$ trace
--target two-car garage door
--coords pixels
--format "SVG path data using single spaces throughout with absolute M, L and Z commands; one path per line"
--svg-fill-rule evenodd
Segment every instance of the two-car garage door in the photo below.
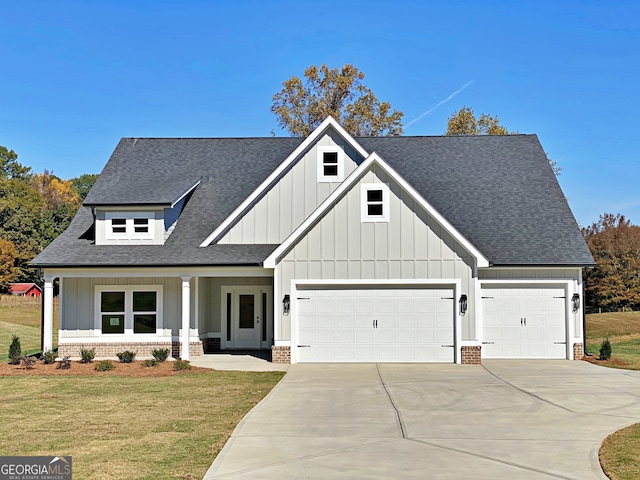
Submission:
M 454 362 L 454 329 L 455 318 L 454 311 L 455 302 L 452 288 L 422 288 L 374 287 L 360 288 L 331 286 L 326 288 L 307 288 L 298 290 L 296 300 L 297 312 L 297 362 Z

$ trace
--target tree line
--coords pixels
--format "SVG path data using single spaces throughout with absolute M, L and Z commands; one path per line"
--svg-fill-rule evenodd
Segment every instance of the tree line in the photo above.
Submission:
M 18 160 L 18 154 L 4 146 L 0 146 L 0 293 L 5 293 L 12 282 L 34 282 L 39 281 L 36 270 L 28 266 L 29 262 L 67 227 L 97 178 L 97 174 L 85 174 L 69 180 L 63 180 L 46 170 L 41 173 L 34 173 L 30 167 L 21 164 Z

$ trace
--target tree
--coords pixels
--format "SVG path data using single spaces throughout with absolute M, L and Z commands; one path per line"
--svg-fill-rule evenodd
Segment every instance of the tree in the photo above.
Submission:
M 6 292 L 10 284 L 15 281 L 16 275 L 15 261 L 17 257 L 17 251 L 14 244 L 6 239 L 0 238 L 0 292 Z
M 45 208 L 49 209 L 53 209 L 61 205 L 69 204 L 77 209 L 80 204 L 80 198 L 77 192 L 74 188 L 71 180 L 67 181 L 60 179 L 45 169 L 43 173 L 34 175 L 31 180 L 31 185 L 40 195 L 44 202 Z
M 339 122 L 352 136 L 366 136 L 401 135 L 403 131 L 402 122 L 403 113 L 392 109 L 388 102 L 380 102 L 369 88 L 362 83 L 365 75 L 352 65 L 348 64 L 340 68 L 331 69 L 324 63 L 321 67 L 311 66 L 304 71 L 304 81 L 295 75 L 283 83 L 283 89 L 274 95 L 271 110 L 276 116 L 279 126 L 288 131 L 294 136 L 308 136 L 326 117 L 331 116 Z
M 483 113 L 477 119 L 472 108 L 464 106 L 458 112 L 454 112 L 448 119 L 447 124 L 447 129 L 444 135 L 506 135 L 510 134 L 506 127 L 500 125 L 498 117 Z
M 594 269 L 586 272 L 585 277 L 585 298 L 587 306 L 593 308 L 602 308 L 606 310 L 634 309 L 640 307 L 640 227 L 632 224 L 621 214 L 614 215 L 609 213 L 605 213 L 599 217 L 599 221 L 588 227 L 581 229 L 597 265 Z
M 0 146 L 0 178 L 29 179 L 31 168 L 22 165 L 17 161 L 18 155 L 12 150 L 8 150 L 5 146 Z
M 507 128 L 500 124 L 498 116 L 482 113 L 478 119 L 471 107 L 464 106 L 458 111 L 453 113 L 448 119 L 445 135 L 505 135 L 514 134 L 518 132 L 509 132 Z M 552 169 L 556 176 L 560 176 L 562 168 L 558 166 L 556 161 L 551 159 L 545 152 Z
M 72 179 L 71 178 L 72 185 L 82 201 L 84 200 L 95 183 L 99 175 L 97 174 L 84 174 L 80 176 Z

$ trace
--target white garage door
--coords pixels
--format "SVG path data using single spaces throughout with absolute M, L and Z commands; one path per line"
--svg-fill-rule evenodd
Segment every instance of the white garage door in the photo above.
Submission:
M 452 289 L 381 288 L 367 289 L 318 288 L 297 291 L 297 350 L 299 362 L 454 362 L 454 302 Z
M 502 286 L 490 287 L 484 286 L 482 290 L 483 318 L 483 331 L 482 358 L 537 358 L 560 359 L 566 358 L 565 288 L 549 286 L 507 287 Z

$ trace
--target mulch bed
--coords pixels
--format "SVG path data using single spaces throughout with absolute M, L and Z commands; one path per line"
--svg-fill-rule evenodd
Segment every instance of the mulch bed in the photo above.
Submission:
M 584 356 L 583 360 L 593 364 L 604 366 L 611 366 L 613 365 L 621 367 L 629 366 L 631 363 L 615 358 L 611 358 L 607 360 L 601 360 L 596 356 Z
M 0 377 L 5 376 L 67 376 L 71 375 L 80 376 L 92 375 L 105 376 L 150 377 L 159 377 L 179 375 L 186 372 L 203 372 L 212 371 L 209 369 L 193 366 L 188 370 L 178 371 L 174 370 L 174 361 L 165 361 L 157 366 L 148 367 L 144 366 L 142 361 L 137 361 L 130 363 L 120 363 L 117 361 L 113 361 L 115 368 L 109 371 L 103 372 L 95 370 L 96 362 L 85 364 L 72 360 L 70 369 L 61 369 L 56 367 L 58 363 L 46 365 L 41 361 L 37 361 L 32 369 L 27 369 L 21 365 L 10 365 L 5 361 L 0 363 Z

